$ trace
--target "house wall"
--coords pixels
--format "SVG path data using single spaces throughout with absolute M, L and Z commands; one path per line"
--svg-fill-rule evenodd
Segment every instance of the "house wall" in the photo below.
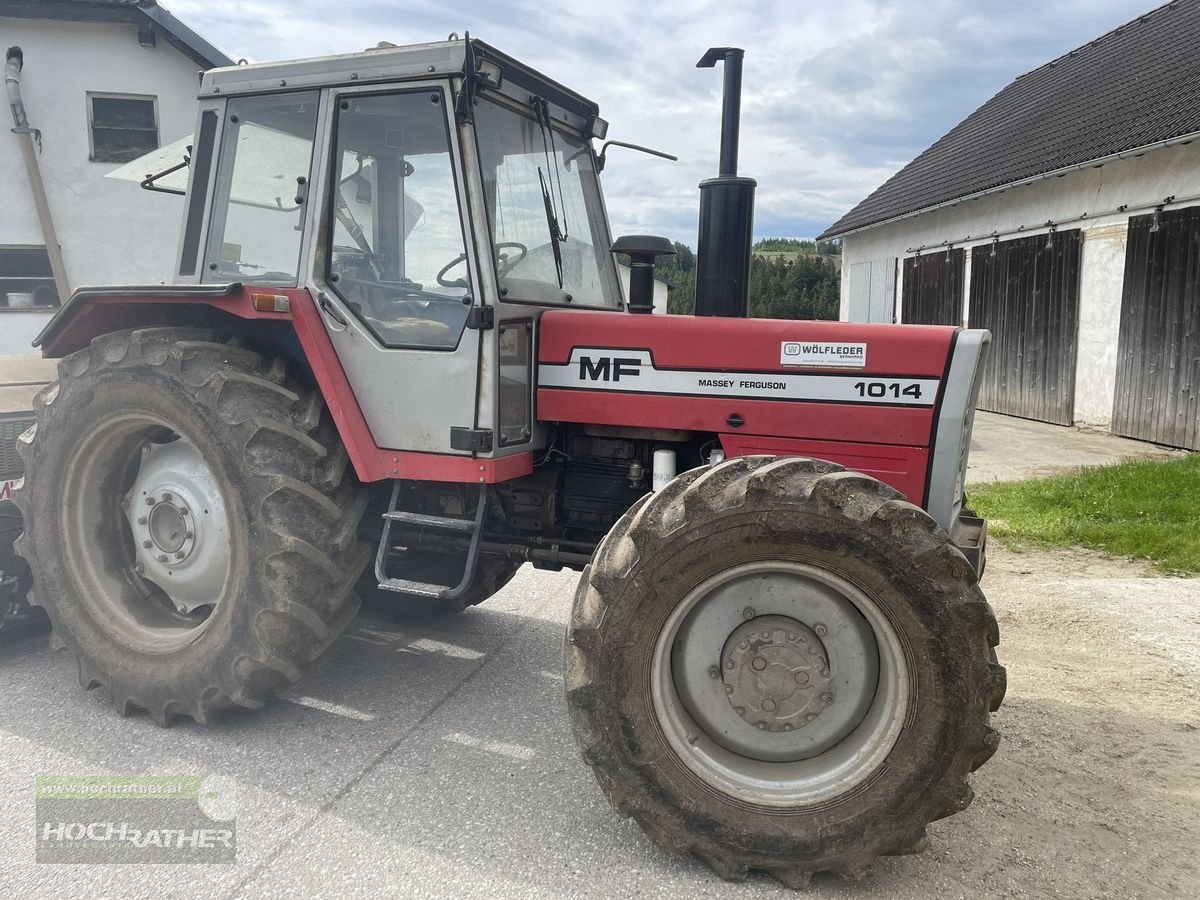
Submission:
M 0 46 L 20 45 L 24 53 L 21 89 L 30 124 L 42 132 L 41 168 L 71 287 L 90 284 L 170 281 L 175 259 L 182 212 L 182 197 L 145 192 L 135 183 L 101 177 L 119 164 L 90 162 L 87 92 L 156 95 L 160 146 L 182 138 L 193 132 L 198 84 L 197 65 L 161 38 L 155 48 L 142 48 L 134 25 L 0 18 Z M 0 245 L 45 244 L 22 161 L 19 137 L 10 133 L 11 123 L 6 103 L 0 113 Z M 0 310 L 0 353 L 29 352 L 29 341 L 49 319 L 49 310 Z
M 1113 405 L 1128 216 L 1146 213 L 1169 196 L 1177 198 L 1168 208 L 1200 203 L 1200 142 L 1150 151 L 1142 155 L 1015 188 L 846 236 L 843 242 L 844 265 L 896 266 L 895 315 L 900 318 L 899 299 L 903 292 L 903 267 L 895 264 L 924 246 L 927 253 L 948 243 L 965 249 L 990 243 L 994 231 L 1003 239 L 1047 232 L 1046 222 L 1054 221 L 1061 229 L 1081 228 L 1084 236 L 1081 270 L 1075 416 L 1078 423 L 1100 426 L 1110 425 Z M 852 303 L 849 279 L 842 279 L 841 318 L 860 320 L 861 303 Z M 970 284 L 970 252 L 966 256 L 965 283 Z M 964 305 L 965 324 L 970 324 L 969 296 Z

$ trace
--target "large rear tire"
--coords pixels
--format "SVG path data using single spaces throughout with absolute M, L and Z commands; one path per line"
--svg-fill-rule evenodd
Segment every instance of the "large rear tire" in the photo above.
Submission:
M 33 601 L 48 613 L 57 639 L 76 654 L 82 687 L 106 686 L 119 713 L 144 708 L 160 725 L 179 715 L 203 722 L 225 707 L 260 707 L 269 693 L 294 683 L 333 641 L 359 608 L 353 586 L 370 553 L 355 537 L 368 498 L 347 469 L 347 457 L 317 392 L 288 380 L 284 359 L 269 360 L 198 329 L 153 328 L 108 334 L 59 362 L 59 379 L 35 398 L 36 425 L 20 441 L 27 475 L 16 496 L 27 529 L 16 545 L 34 572 Z
M 803 887 L 817 871 L 858 877 L 877 856 L 923 850 L 927 823 L 964 809 L 973 796 L 966 777 L 994 754 L 999 736 L 987 723 L 1005 693 L 1005 671 L 993 660 L 998 628 L 971 566 L 928 515 L 881 482 L 821 461 L 750 456 L 682 475 L 624 515 L 601 544 L 578 589 L 565 645 L 565 681 L 574 734 L 608 799 L 619 813 L 633 817 L 661 849 L 696 855 L 727 880 L 764 870 L 788 886 Z

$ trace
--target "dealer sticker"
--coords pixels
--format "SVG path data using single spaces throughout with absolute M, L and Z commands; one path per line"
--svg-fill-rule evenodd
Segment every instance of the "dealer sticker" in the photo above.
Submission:
M 833 342 L 799 342 L 789 341 L 781 343 L 780 364 L 788 366 L 838 368 L 865 368 L 867 356 L 867 343 Z

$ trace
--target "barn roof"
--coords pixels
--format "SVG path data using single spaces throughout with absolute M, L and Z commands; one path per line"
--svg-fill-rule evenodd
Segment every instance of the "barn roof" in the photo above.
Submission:
M 1084 166 L 1130 151 L 1150 148 L 1200 130 L 1200 0 L 1174 0 L 1038 68 L 1020 76 L 917 157 L 826 230 L 821 239 L 844 234 L 1031 179 Z
M 0 17 L 39 18 L 73 21 L 92 21 L 130 24 L 153 31 L 198 65 L 204 69 L 234 65 L 235 61 L 188 27 L 155 0 L 0 0 Z

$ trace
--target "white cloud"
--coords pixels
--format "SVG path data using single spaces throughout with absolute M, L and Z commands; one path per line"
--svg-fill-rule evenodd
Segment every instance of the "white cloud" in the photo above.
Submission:
M 734 45 L 746 48 L 741 171 L 758 179 L 756 231 L 759 235 L 810 236 L 839 216 L 1014 77 L 1150 9 L 1154 0 L 1006 0 L 847 0 L 834 4 L 709 0 L 659 5 L 622 0 L 604 2 L 507 0 L 467 3 L 366 0 L 337 5 L 321 0 L 165 0 L 171 11 L 236 58 L 281 59 L 359 50 L 386 39 L 400 44 L 436 40 L 467 30 L 599 102 L 612 136 L 678 154 L 675 164 L 627 151 L 612 151 L 604 178 L 614 232 L 660 233 L 694 244 L 698 181 L 717 172 L 721 72 L 695 69 L 695 62 L 709 45 Z

